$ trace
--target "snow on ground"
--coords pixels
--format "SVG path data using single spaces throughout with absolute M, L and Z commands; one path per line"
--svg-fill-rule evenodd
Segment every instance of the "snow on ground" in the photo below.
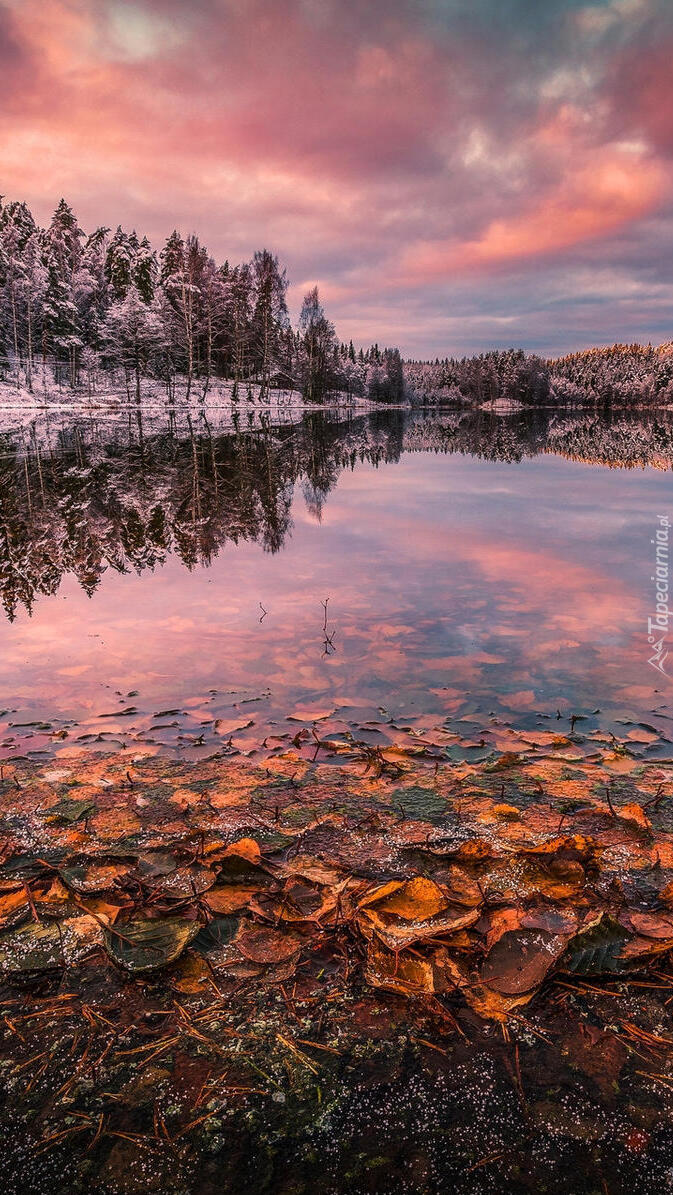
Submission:
M 362 398 L 340 394 L 327 404 L 306 404 L 299 391 L 271 389 L 265 399 L 260 398 L 260 386 L 253 383 L 239 383 L 237 398 L 233 397 L 233 382 L 212 379 L 205 394 L 203 381 L 192 384 L 190 398 L 186 401 L 186 382 L 182 378 L 176 383 L 174 400 L 169 401 L 164 384 L 151 381 L 143 382 L 141 408 L 143 416 L 175 414 L 189 410 L 212 418 L 220 430 L 233 429 L 236 425 L 248 428 L 260 426 L 263 420 L 278 424 L 296 423 L 305 412 L 319 409 L 362 412 L 376 408 L 377 404 Z M 0 434 L 42 424 L 51 414 L 94 415 L 98 418 L 118 419 L 139 411 L 134 397 L 129 395 L 123 385 L 104 385 L 92 392 L 84 388 L 74 390 L 39 380 L 31 393 L 26 387 L 0 381 Z

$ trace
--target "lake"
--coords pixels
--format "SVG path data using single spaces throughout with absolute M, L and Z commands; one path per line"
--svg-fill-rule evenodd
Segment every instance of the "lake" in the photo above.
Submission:
M 165 409 L 50 411 L 0 436 L 0 964 L 4 1017 L 0 1069 L 9 1094 L 0 1118 L 8 1191 L 82 1190 L 142 1190 L 380 1192 L 608 1191 L 670 1190 L 673 898 L 672 715 L 666 644 L 651 643 L 657 534 L 668 536 L 673 446 L 671 413 L 557 412 Z
M 628 736 L 646 754 L 666 753 L 671 724 L 671 681 L 648 664 L 647 618 L 653 603 L 654 538 L 658 515 L 671 514 L 673 425 L 669 412 L 646 418 L 589 414 L 381 411 L 343 416 L 319 411 L 232 417 L 216 412 L 56 414 L 0 438 L 0 590 L 0 752 L 2 756 L 124 743 L 199 757 L 219 749 L 256 752 L 268 735 L 276 745 L 317 721 L 323 734 L 359 733 L 375 742 L 395 734 L 461 733 L 477 752 L 494 727 L 566 726 L 572 715 L 585 720 L 582 730 Z

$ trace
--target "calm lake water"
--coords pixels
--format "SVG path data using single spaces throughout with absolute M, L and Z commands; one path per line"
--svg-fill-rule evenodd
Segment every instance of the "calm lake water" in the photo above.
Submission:
M 0 438 L 0 756 L 121 741 L 204 754 L 227 743 L 250 752 L 268 735 L 289 735 L 318 718 L 321 733 L 389 734 L 407 726 L 419 734 L 439 725 L 469 734 L 494 722 L 555 729 L 573 714 L 586 716 L 585 729 L 629 735 L 645 751 L 671 753 L 673 681 L 648 666 L 647 617 L 653 606 L 653 540 L 659 515 L 673 515 L 671 413 L 647 418 L 447 413 L 430 416 L 392 411 L 339 419 L 324 413 L 222 423 L 216 414 L 95 415 L 74 421 L 65 415 Z

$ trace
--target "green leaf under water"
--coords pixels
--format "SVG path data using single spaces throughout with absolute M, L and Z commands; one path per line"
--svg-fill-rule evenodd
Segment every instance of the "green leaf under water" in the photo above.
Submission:
M 105 948 L 112 960 L 125 969 L 135 973 L 159 969 L 175 961 L 189 944 L 198 934 L 201 928 L 198 922 L 178 918 L 141 920 L 132 921 L 117 930 L 112 928 L 104 931 Z

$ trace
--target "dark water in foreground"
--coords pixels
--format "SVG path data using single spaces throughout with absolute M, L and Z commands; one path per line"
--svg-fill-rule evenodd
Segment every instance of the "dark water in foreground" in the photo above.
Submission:
M 164 415 L 61 417 L 0 439 L 0 755 L 100 742 L 148 743 L 199 754 L 229 741 L 249 751 L 270 733 L 295 733 L 298 723 L 318 718 L 329 730 L 389 723 L 421 730 L 448 721 L 462 731 L 497 718 L 526 727 L 574 714 L 642 744 L 670 735 L 672 681 L 648 666 L 647 618 L 652 608 L 653 539 L 659 515 L 672 514 L 673 425 L 670 412 L 639 418 L 587 415 L 448 413 L 428 417 L 391 411 L 342 419 L 316 412 L 288 422 L 223 427 L 195 411 L 170 422 Z

